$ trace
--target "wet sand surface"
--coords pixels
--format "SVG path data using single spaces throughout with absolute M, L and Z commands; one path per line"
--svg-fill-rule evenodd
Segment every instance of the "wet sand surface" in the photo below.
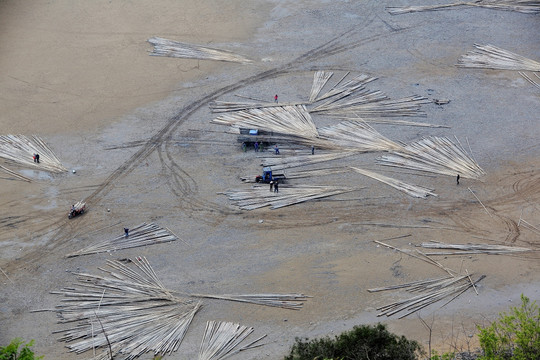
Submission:
M 302 293 L 312 296 L 300 312 L 206 299 L 180 348 L 171 359 L 194 359 L 207 320 L 231 321 L 255 327 L 255 336 L 267 334 L 264 347 L 237 355 L 237 359 L 278 359 L 287 354 L 296 336 L 311 337 L 337 334 L 358 324 L 386 322 L 391 330 L 426 344 L 429 334 L 415 314 L 404 319 L 377 317 L 377 307 L 408 297 L 405 292 L 368 293 L 367 289 L 445 275 L 440 268 L 377 245 L 373 240 L 385 240 L 398 248 L 417 249 L 413 246 L 431 240 L 453 243 L 493 243 L 539 248 L 539 232 L 518 225 L 520 217 L 539 229 L 540 171 L 537 118 L 540 93 L 515 72 L 459 69 L 453 65 L 475 43 L 490 43 L 535 60 L 540 58 L 536 39 L 538 17 L 510 12 L 474 9 L 390 16 L 385 10 L 386 1 L 173 1 L 159 0 L 144 5 L 123 1 L 0 1 L 0 88 L 1 132 L 41 135 L 71 172 L 58 175 L 11 166 L 33 180 L 30 184 L 0 175 L 0 265 L 10 280 L 0 273 L 0 344 L 16 337 L 36 340 L 35 350 L 49 359 L 87 358 L 69 352 L 52 332 L 63 329 L 53 312 L 29 312 L 58 306 L 61 297 L 48 293 L 74 283 L 73 271 L 97 273 L 107 259 L 146 256 L 167 288 L 194 293 Z M 307 101 L 315 69 L 333 70 L 337 80 L 347 73 L 367 73 L 379 78 L 368 87 L 382 90 L 392 98 L 417 95 L 452 100 L 448 105 L 424 105 L 427 118 L 412 119 L 451 127 L 432 128 L 374 125 L 385 137 L 407 143 L 429 135 L 459 137 L 488 174 L 480 181 L 463 179 L 458 187 L 454 178 L 375 166 L 376 154 L 363 154 L 333 162 L 331 166 L 354 166 L 371 169 L 406 182 L 434 189 L 439 196 L 416 200 L 375 181 L 351 172 L 318 178 L 294 180 L 294 184 L 346 185 L 359 189 L 352 193 L 275 210 L 239 211 L 219 192 L 249 187 L 239 177 L 260 172 L 260 157 L 271 153 L 242 152 L 235 137 L 209 121 L 214 117 L 207 106 L 211 100 L 239 101 L 239 95 L 272 101 L 275 92 L 283 102 Z M 421 310 L 421 317 L 434 324 L 432 344 L 440 350 L 474 345 L 475 325 L 485 323 L 518 302 L 521 292 L 535 300 L 540 298 L 538 253 L 517 256 L 469 255 L 437 258 L 445 267 L 487 277 L 478 285 L 478 296 L 471 289 L 441 309 L 441 302 Z M 132 227 L 146 220 L 168 227 L 185 241 L 73 258 L 64 256 L 94 242 L 121 235 L 123 227 Z M 148 56 L 151 36 L 227 49 L 255 60 L 250 65 Z M 88 213 L 68 221 L 69 205 L 82 198 L 88 202 Z M 309 153 L 310 149 L 294 149 L 282 144 L 281 156 Z M 313 115 L 317 127 L 329 124 L 337 119 Z M 485 210 L 468 188 L 483 202 Z

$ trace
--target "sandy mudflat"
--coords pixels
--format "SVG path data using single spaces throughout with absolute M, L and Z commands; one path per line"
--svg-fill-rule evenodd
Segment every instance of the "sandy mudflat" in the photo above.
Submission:
M 195 359 L 206 320 L 228 320 L 255 327 L 255 335 L 267 334 L 265 347 L 239 354 L 238 359 L 281 359 L 297 337 L 313 337 L 338 333 L 355 325 L 383 321 L 394 331 L 425 343 L 429 335 L 417 316 L 378 318 L 376 308 L 408 296 L 403 293 L 368 293 L 366 289 L 445 275 L 438 267 L 378 246 L 372 241 L 393 238 L 392 246 L 415 249 L 414 244 L 432 240 L 454 243 L 491 243 L 540 248 L 538 231 L 518 225 L 520 217 L 540 229 L 539 92 L 515 72 L 459 69 L 453 65 L 475 43 L 491 43 L 538 61 L 540 53 L 537 40 L 538 16 L 483 9 L 469 9 L 391 16 L 383 9 L 390 1 L 151 1 L 0 1 L 0 127 L 3 133 L 39 134 L 73 173 L 57 175 L 11 166 L 35 181 L 27 183 L 0 176 L 0 266 L 12 281 L 0 273 L 0 345 L 17 336 L 36 340 L 35 350 L 49 359 L 90 358 L 69 353 L 51 332 L 63 329 L 52 312 L 29 312 L 56 307 L 61 298 L 48 292 L 73 284 L 74 276 L 67 271 L 98 272 L 107 259 L 146 256 L 165 285 L 172 289 L 194 293 L 304 293 L 312 296 L 300 312 L 207 300 L 173 359 Z M 208 122 L 214 117 L 207 105 L 212 100 L 238 100 L 240 95 L 271 101 L 276 92 L 283 103 L 308 99 L 314 69 L 334 70 L 334 82 L 347 73 L 367 73 L 379 78 L 369 86 L 396 98 L 417 94 L 433 99 L 451 99 L 449 105 L 424 105 L 428 117 L 412 119 L 451 127 L 432 128 L 373 125 L 389 139 L 407 142 L 431 135 L 459 137 L 488 174 L 480 181 L 463 179 L 458 187 L 452 177 L 425 175 L 373 165 L 376 154 L 363 154 L 328 165 L 364 167 L 407 182 L 435 189 L 438 198 L 415 199 L 354 173 L 293 181 L 314 184 L 346 185 L 360 189 L 347 195 L 275 210 L 238 211 L 220 191 L 250 187 L 238 178 L 260 172 L 258 154 L 241 151 L 234 136 Z M 433 344 L 442 351 L 457 343 L 466 347 L 476 323 L 483 323 L 519 300 L 520 293 L 540 300 L 539 258 L 535 253 L 522 256 L 454 255 L 436 259 L 449 268 L 487 277 L 478 285 L 479 296 L 470 290 L 445 306 L 433 305 L 420 311 L 422 317 L 433 321 Z M 63 256 L 93 242 L 121 234 L 123 225 L 129 227 L 149 220 L 169 228 L 186 241 L 67 259 Z M 154 36 L 222 48 L 254 59 L 248 64 L 151 57 L 147 38 Z M 69 222 L 66 215 L 71 203 L 87 198 L 89 212 Z M 281 156 L 310 152 L 281 145 Z M 337 121 L 323 116 L 313 116 L 318 127 Z M 485 210 L 468 189 L 474 190 Z

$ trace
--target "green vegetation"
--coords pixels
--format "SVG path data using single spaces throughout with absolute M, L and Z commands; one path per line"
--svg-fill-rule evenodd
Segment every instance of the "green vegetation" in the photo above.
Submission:
M 415 341 L 408 340 L 403 336 L 400 337 L 387 331 L 386 326 L 382 324 L 374 326 L 355 326 L 352 330 L 344 332 L 333 339 L 327 337 L 320 339 L 311 340 L 307 339 L 303 340 L 298 338 L 293 346 L 289 355 L 285 357 L 285 360 L 321 360 L 325 359 L 344 360 L 416 360 L 418 355 L 423 353 L 422 347 Z
M 535 300 L 532 304 L 530 299 L 522 294 L 521 297 L 522 302 L 521 306 L 511 308 L 509 313 L 501 313 L 498 320 L 487 327 L 478 326 L 480 344 L 484 353 L 482 360 L 504 360 L 508 359 L 517 360 L 536 360 L 540 359 L 540 309 Z
M 0 347 L 0 360 L 33 360 L 42 359 L 44 356 L 36 357 L 33 352 L 30 348 L 34 343 L 33 339 L 25 345 L 22 340 L 16 337 L 10 344 L 4 347 Z M 22 349 L 19 349 L 21 346 L 22 345 Z

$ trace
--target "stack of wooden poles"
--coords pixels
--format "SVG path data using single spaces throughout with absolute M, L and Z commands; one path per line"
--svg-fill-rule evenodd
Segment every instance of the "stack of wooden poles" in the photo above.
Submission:
M 72 257 L 113 251 L 162 243 L 174 241 L 179 238 L 167 229 L 164 229 L 153 223 L 142 223 L 137 226 L 129 230 L 129 235 L 127 236 L 123 235 L 97 243 L 88 246 L 82 249 L 67 255 L 67 257 Z
M 155 47 L 150 54 L 152 56 L 162 56 L 180 58 L 198 59 L 205 60 L 211 60 L 246 63 L 251 62 L 248 58 L 228 51 L 206 47 L 204 46 L 190 44 L 174 41 L 158 37 L 153 37 L 147 40 Z
M 301 186 L 292 186 L 284 188 L 280 186 L 280 193 L 270 192 L 266 186 L 262 187 L 258 186 L 248 190 L 232 190 L 223 193 L 241 209 L 246 210 L 252 210 L 268 206 L 272 209 L 276 209 L 308 201 L 323 198 L 357 190 L 358 189 L 331 186 L 315 185 L 305 185 Z
M 529 59 L 525 57 L 503 49 L 492 45 L 486 45 L 474 44 L 475 49 L 462 56 L 458 61 L 457 67 L 470 68 L 492 69 L 501 70 L 525 71 L 540 72 L 540 62 Z M 540 11 L 540 1 L 538 7 Z

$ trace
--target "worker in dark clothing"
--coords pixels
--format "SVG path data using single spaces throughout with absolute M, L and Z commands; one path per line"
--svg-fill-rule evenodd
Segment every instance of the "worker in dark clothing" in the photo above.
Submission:
M 258 152 L 259 150 L 259 143 L 257 142 L 255 142 L 254 145 L 255 152 Z
M 35 160 L 38 164 L 40 162 L 39 159 L 40 158 L 39 154 L 36 153 L 35 156 Z
M 274 192 L 276 193 L 280 192 L 279 191 L 278 185 L 279 183 L 277 180 L 274 184 Z
M 129 228 L 124 228 L 125 236 L 126 238 L 129 237 Z
M 311 150 L 311 154 L 314 155 L 314 151 L 315 149 L 313 145 L 312 144 Z
M 457 174 L 457 179 L 456 177 L 457 183 L 458 186 L 459 184 L 460 176 L 461 175 Z
M 275 148 L 275 154 L 278 155 L 280 154 L 279 149 L 276 143 Z
M 242 143 L 242 148 L 243 152 L 246 152 L 247 146 L 245 142 Z

